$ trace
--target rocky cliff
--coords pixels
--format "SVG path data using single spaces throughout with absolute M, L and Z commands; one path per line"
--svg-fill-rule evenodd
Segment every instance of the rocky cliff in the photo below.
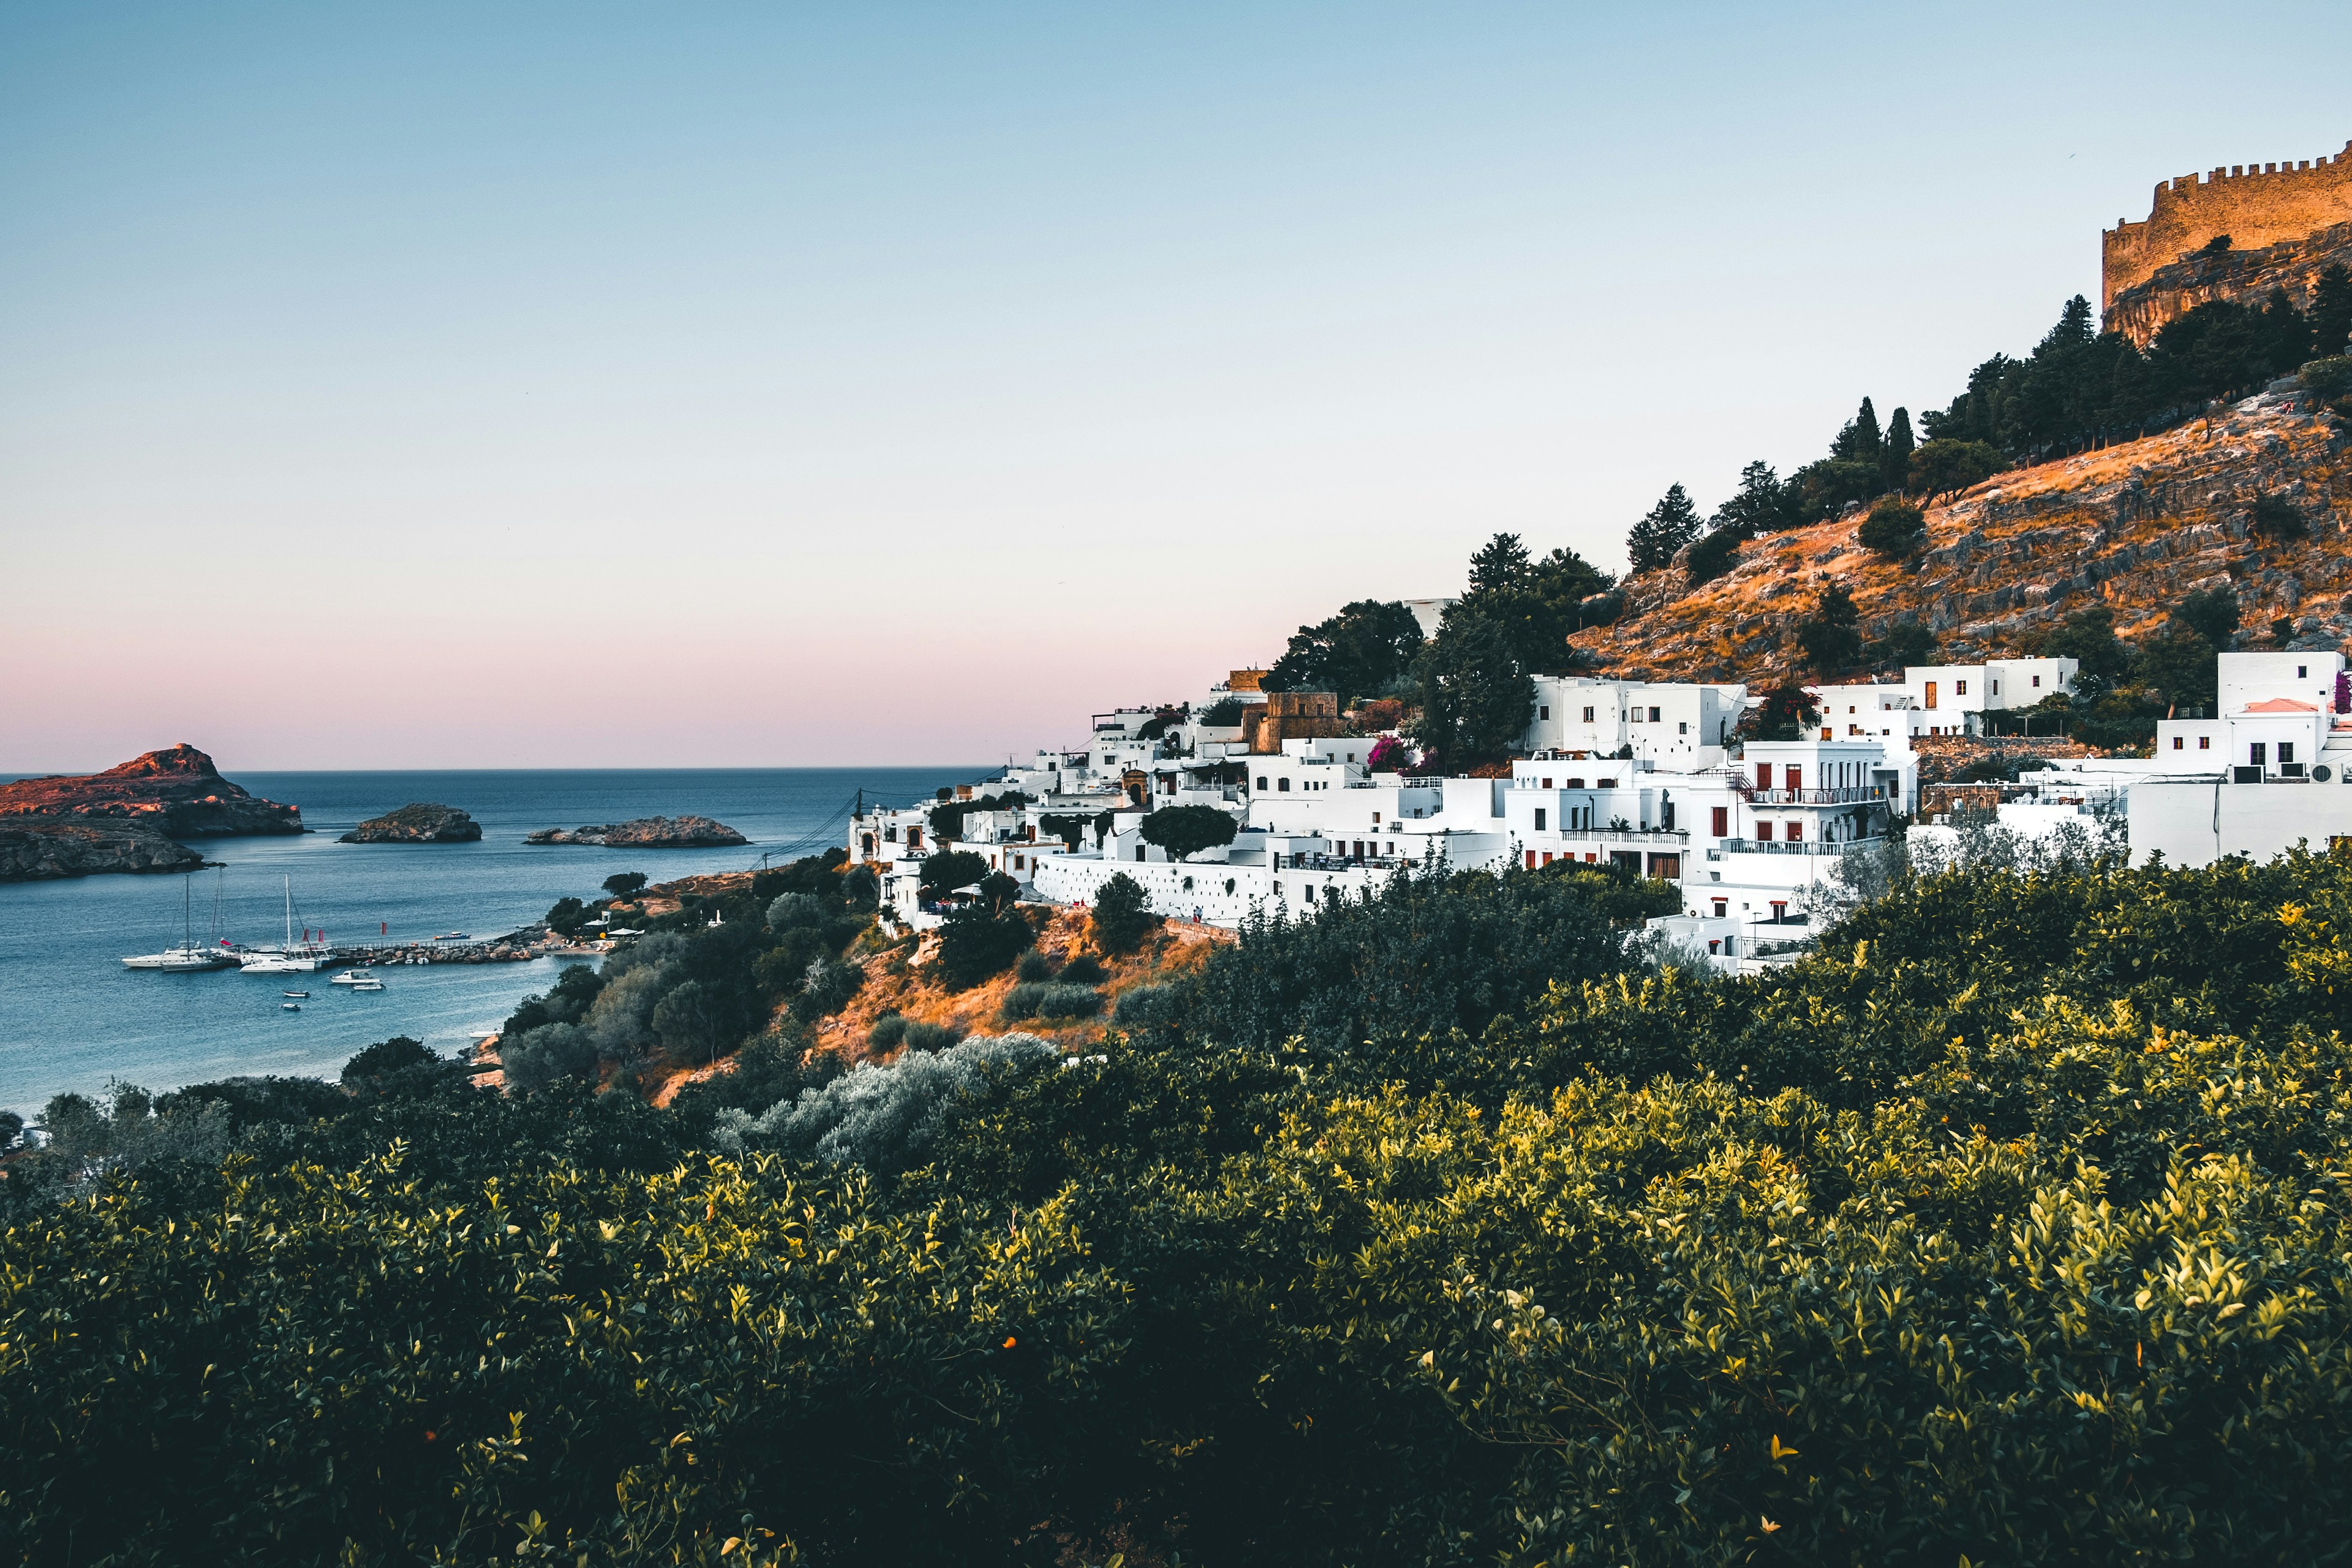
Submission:
M 54 775 L 0 784 L 0 826 L 26 827 L 26 818 L 59 822 L 134 822 L 173 838 L 302 833 L 299 807 L 263 800 L 221 777 L 209 755 L 184 743 L 147 753 L 93 776 Z
M 68 820 L 21 816 L 0 819 L 0 882 L 63 879 L 106 873 L 191 872 L 205 863 L 201 856 L 179 844 L 147 822 L 136 820 Z
M 691 815 L 676 817 L 650 817 L 613 825 L 589 825 L 572 830 L 543 829 L 527 835 L 527 844 L 593 845 L 635 848 L 696 847 L 738 846 L 751 842 L 734 829 L 708 817 Z
M 1727 574 L 1694 587 L 1680 563 L 1629 580 L 1627 613 L 1615 624 L 1571 637 L 1606 673 L 1659 679 L 1746 680 L 1753 689 L 1807 677 L 1794 635 L 1832 581 L 1844 584 L 1860 609 L 1863 635 L 1874 640 L 1901 620 L 1918 619 L 1936 634 L 1943 660 L 1962 663 L 2016 652 L 2027 634 L 2078 609 L 2105 604 L 2126 639 L 2156 629 L 2187 592 L 2224 583 L 2235 588 L 2249 629 L 2286 619 L 2291 647 L 2341 648 L 2352 626 L 2346 559 L 2352 554 L 2352 439 L 2303 395 L 2277 392 L 2249 399 L 2216 420 L 2002 476 L 1927 510 L 1927 548 L 1906 560 L 1888 560 L 1857 542 L 1860 513 L 1747 542 Z M 2285 500 L 2307 531 L 2302 538 L 2268 537 L 2251 527 L 2253 502 L 2268 496 Z
M 481 828 L 467 812 L 439 804 L 413 803 L 361 824 L 338 840 L 343 843 L 436 843 L 478 841 L 483 837 Z
M 2211 253 L 2193 251 L 2157 268 L 2146 279 L 2113 293 L 2103 319 L 2105 330 L 2122 332 L 2145 349 L 2164 325 L 2208 301 L 2230 300 L 2261 302 L 2274 289 L 2283 289 L 2298 310 L 2311 307 L 2321 272 L 2332 265 L 2352 265 L 2352 223 L 2343 223 L 2265 247 Z M 2338 352 L 2341 345 L 2324 345 L 2327 352 Z

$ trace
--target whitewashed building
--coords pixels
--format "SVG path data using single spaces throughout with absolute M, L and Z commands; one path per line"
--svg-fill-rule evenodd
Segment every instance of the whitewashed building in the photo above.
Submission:
M 1700 769 L 1719 765 L 1748 699 L 1745 685 L 1628 681 L 1591 677 L 1535 677 L 1535 710 L 1519 749 L 1572 759 L 1629 757 L 1663 768 Z

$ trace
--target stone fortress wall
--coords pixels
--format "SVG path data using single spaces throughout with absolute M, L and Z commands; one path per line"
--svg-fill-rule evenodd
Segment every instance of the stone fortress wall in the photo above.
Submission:
M 2334 157 L 2284 164 L 2234 165 L 2158 183 L 2147 221 L 2120 220 L 2116 228 L 2103 232 L 2103 321 L 2145 343 L 2163 323 L 2203 300 L 2279 285 L 2300 296 L 2294 285 L 2344 248 L 2322 233 L 2352 223 L 2352 142 L 2344 152 Z M 2186 258 L 2222 235 L 2230 237 L 2235 262 L 2189 263 Z M 2261 260 L 2246 254 L 2267 251 Z

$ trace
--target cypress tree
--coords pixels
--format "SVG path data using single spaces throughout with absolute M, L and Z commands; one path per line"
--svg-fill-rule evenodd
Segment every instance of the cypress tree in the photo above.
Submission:
M 2352 340 L 2352 271 L 2340 262 L 2326 268 L 2317 279 L 2308 315 L 2314 340 L 2314 353 L 2318 357 L 2334 357 L 2351 352 L 2347 340 Z
M 1898 406 L 1892 414 L 1887 428 L 1882 454 L 1882 473 L 1889 489 L 1899 489 L 1905 487 L 1909 460 L 1916 445 L 1907 409 Z
M 1872 399 L 1865 395 L 1855 418 L 1841 429 L 1832 447 L 1832 457 L 1841 460 L 1864 462 L 1877 468 L 1883 461 L 1883 438 Z

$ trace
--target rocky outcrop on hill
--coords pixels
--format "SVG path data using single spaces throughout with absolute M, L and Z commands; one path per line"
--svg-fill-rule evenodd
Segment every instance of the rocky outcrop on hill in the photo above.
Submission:
M 440 843 L 478 841 L 483 837 L 481 827 L 466 812 L 439 804 L 413 803 L 362 823 L 339 838 L 341 843 Z
M 2158 630 L 2187 593 L 2226 584 L 2240 600 L 2244 637 L 2284 620 L 2288 648 L 2343 648 L 2352 624 L 2346 557 L 2352 554 L 2352 438 L 2304 395 L 2282 392 L 2250 398 L 2213 421 L 2002 475 L 1927 511 L 1927 549 L 1906 559 L 1887 559 L 1858 543 L 1859 513 L 1746 542 L 1727 574 L 1695 587 L 1679 565 L 1630 578 L 1623 617 L 1570 639 L 1609 675 L 1673 680 L 1744 680 L 1753 689 L 1811 679 L 1795 635 L 1831 582 L 1843 583 L 1861 612 L 1860 632 L 1874 641 L 1905 620 L 1918 620 L 1936 635 L 1941 660 L 1963 663 L 2015 654 L 2027 636 L 2091 605 L 2107 605 L 2126 639 Z M 2254 502 L 2273 496 L 2288 504 L 2305 531 L 2299 538 L 2253 529 Z
M 691 815 L 676 817 L 650 817 L 613 825 L 588 825 L 572 830 L 543 829 L 527 835 L 527 844 L 593 845 L 635 848 L 698 847 L 740 846 L 751 842 L 734 829 L 708 817 Z
M 161 873 L 191 871 L 204 864 L 203 857 L 177 843 L 147 822 L 132 820 L 67 820 L 19 816 L 0 820 L 0 882 L 64 879 L 106 873 Z
M 173 838 L 302 833 L 299 807 L 263 800 L 221 777 L 209 755 L 184 743 L 147 753 L 96 775 L 56 775 L 0 784 L 0 826 L 23 827 L 34 822 L 137 823 Z

